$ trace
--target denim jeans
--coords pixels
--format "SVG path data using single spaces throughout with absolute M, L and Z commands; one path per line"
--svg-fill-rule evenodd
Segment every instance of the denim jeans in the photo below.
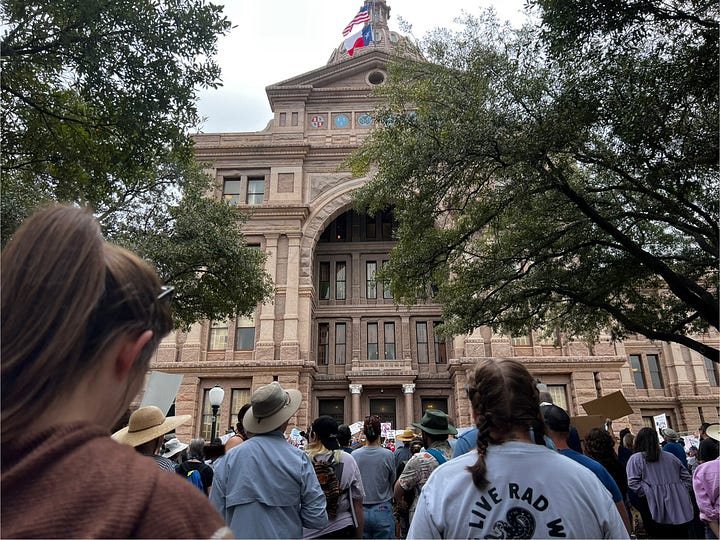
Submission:
M 363 538 L 368 539 L 387 539 L 391 540 L 395 538 L 395 521 L 391 502 L 387 502 L 371 505 L 363 505 L 364 515 L 364 525 Z

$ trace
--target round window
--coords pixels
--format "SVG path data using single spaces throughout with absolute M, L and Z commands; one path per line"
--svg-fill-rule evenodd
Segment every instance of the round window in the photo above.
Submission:
M 399 39 L 398 33 L 392 32 L 390 34 L 390 41 L 393 43 L 397 43 Z
M 374 71 L 369 74 L 368 78 L 368 82 L 372 85 L 378 85 L 382 84 L 385 80 L 385 72 L 379 71 Z

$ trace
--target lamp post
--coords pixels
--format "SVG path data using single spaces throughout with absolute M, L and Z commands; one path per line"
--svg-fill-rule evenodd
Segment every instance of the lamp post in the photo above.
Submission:
M 209 399 L 212 410 L 211 440 L 210 442 L 213 443 L 216 437 L 217 417 L 218 411 L 224 397 L 224 391 L 219 385 L 215 385 L 209 392 Z

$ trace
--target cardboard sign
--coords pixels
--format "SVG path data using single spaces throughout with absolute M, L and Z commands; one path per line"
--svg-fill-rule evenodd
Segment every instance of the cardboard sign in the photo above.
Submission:
M 591 415 L 587 416 L 577 416 L 571 417 L 571 425 L 575 427 L 581 440 L 584 440 L 591 429 L 596 428 L 604 429 L 606 417 L 601 415 Z
M 363 426 L 363 422 L 355 422 L 349 426 L 351 433 L 351 435 L 356 435 L 362 432 Z
M 392 428 L 392 426 L 390 422 L 382 422 L 381 425 L 381 437 L 387 439 Z
M 606 419 L 614 420 L 628 415 L 633 413 L 633 409 L 626 400 L 621 391 L 617 391 L 583 404 L 582 406 L 588 415 L 599 415 Z

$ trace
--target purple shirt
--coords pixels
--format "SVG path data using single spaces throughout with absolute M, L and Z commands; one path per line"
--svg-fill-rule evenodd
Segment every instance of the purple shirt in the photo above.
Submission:
M 693 477 L 693 486 L 697 503 L 700 511 L 700 519 L 711 522 L 713 521 L 717 522 L 720 517 L 720 458 L 702 464 L 698 466 Z
M 659 460 L 655 462 L 647 462 L 642 452 L 637 452 L 630 457 L 627 465 L 628 487 L 642 497 L 646 497 L 652 518 L 656 522 L 660 524 L 683 524 L 693 520 L 693 509 L 689 491 L 692 483 L 692 479 L 687 469 L 677 457 L 667 452 L 660 452 Z

